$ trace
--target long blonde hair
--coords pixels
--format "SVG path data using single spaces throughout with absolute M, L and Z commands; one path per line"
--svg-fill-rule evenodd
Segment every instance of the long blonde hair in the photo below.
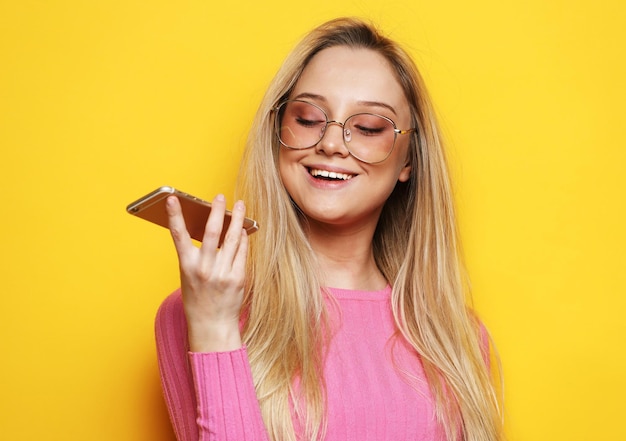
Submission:
M 288 96 L 309 61 L 324 48 L 339 46 L 371 49 L 384 56 L 395 71 L 409 103 L 413 125 L 418 129 L 410 145 L 411 177 L 407 183 L 398 183 L 384 207 L 373 240 L 374 252 L 378 266 L 392 286 L 392 307 L 399 334 L 410 343 L 421 358 L 435 402 L 437 417 L 449 440 L 490 441 L 502 439 L 500 409 L 485 361 L 479 324 L 466 305 L 451 188 L 439 129 L 426 88 L 413 61 L 396 43 L 380 34 L 372 25 L 358 19 L 342 18 L 325 23 L 308 34 L 288 56 L 269 87 L 257 113 L 245 150 L 238 183 L 238 196 L 246 201 L 249 214 L 258 220 L 262 229 L 250 240 L 248 287 L 242 311 L 247 317 L 243 333 L 263 417 L 271 438 L 275 440 L 297 440 L 296 432 L 303 432 L 306 439 L 319 440 L 324 434 L 325 389 L 322 374 L 323 350 L 327 342 L 326 316 L 318 267 L 297 212 L 279 177 L 277 162 L 280 147 L 273 129 L 275 105 Z

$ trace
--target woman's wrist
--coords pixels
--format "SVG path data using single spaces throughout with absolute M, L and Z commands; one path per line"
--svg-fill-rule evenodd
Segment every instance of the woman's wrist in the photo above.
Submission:
M 204 322 L 202 323 L 188 323 L 188 331 L 189 347 L 191 352 L 223 352 L 236 350 L 242 347 L 241 335 L 238 323 L 210 323 Z

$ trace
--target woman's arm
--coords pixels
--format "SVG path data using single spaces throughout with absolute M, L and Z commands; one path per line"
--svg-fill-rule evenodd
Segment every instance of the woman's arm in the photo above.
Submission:
M 245 207 L 242 201 L 235 203 L 229 226 L 224 225 L 226 202 L 222 194 L 214 198 L 201 245 L 197 246 L 191 241 L 178 199 L 174 197 L 168 198 L 166 207 L 169 219 L 169 226 L 178 257 L 181 281 L 181 289 L 165 300 L 157 315 L 156 334 L 158 357 L 165 399 L 179 441 L 226 441 L 267 440 L 246 351 L 242 346 L 239 322 L 239 314 L 244 293 L 248 239 L 243 226 Z M 227 227 L 224 242 L 220 244 L 222 229 Z
M 164 396 L 170 417 L 178 441 L 229 441 L 268 440 L 255 391 L 245 348 L 226 352 L 196 353 L 188 351 L 187 325 L 180 291 L 176 291 L 164 301 L 157 314 L 155 327 L 158 359 Z
M 178 441 L 195 441 L 199 440 L 196 419 L 196 400 L 190 366 L 187 357 L 188 352 L 187 325 L 184 313 L 180 289 L 165 299 L 158 311 L 155 322 L 155 333 L 157 356 L 164 398 L 175 434 Z

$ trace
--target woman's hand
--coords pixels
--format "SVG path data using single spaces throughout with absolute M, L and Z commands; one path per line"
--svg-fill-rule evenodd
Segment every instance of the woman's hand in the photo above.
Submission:
M 223 195 L 218 195 L 212 202 L 212 209 L 207 222 L 202 244 L 199 248 L 193 244 L 187 230 L 178 199 L 174 196 L 170 196 L 167 201 L 167 208 L 170 230 L 179 259 L 182 295 L 188 326 L 188 335 L 191 352 L 215 352 L 239 349 L 242 345 L 239 327 L 239 314 L 243 298 L 245 279 L 245 266 L 248 247 L 248 238 L 243 226 L 245 207 L 242 201 L 238 201 L 233 208 L 233 215 L 222 246 L 218 249 L 220 236 L 222 231 L 226 202 Z

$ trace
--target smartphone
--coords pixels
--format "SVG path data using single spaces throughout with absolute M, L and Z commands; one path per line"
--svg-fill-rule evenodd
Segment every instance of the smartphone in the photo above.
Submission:
M 211 208 L 211 204 L 206 201 L 168 186 L 162 186 L 133 202 L 126 207 L 127 212 L 131 214 L 149 221 L 169 229 L 167 214 L 165 204 L 168 197 L 173 195 L 178 197 L 186 224 L 187 230 L 192 238 L 201 242 L 203 239 L 205 227 Z M 245 217 L 243 227 L 250 235 L 259 229 L 256 221 Z M 232 212 L 227 210 L 225 214 L 222 234 L 219 243 L 221 245 L 231 220 Z

